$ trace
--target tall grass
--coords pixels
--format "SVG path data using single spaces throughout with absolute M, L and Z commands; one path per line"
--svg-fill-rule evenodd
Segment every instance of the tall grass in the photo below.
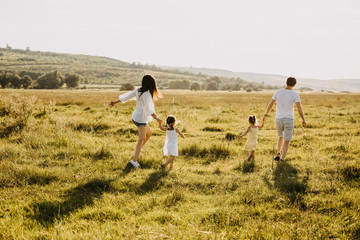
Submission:
M 255 161 L 247 162 L 243 149 L 246 139 L 234 138 L 248 126 L 247 116 L 252 113 L 260 117 L 273 93 L 195 93 L 180 91 L 163 91 L 164 98 L 155 102 L 157 113 L 162 119 L 169 114 L 175 114 L 180 129 L 185 128 L 186 139 L 178 139 L 179 154 L 174 163 L 174 170 L 162 170 L 160 164 L 165 161 L 162 150 L 166 134 L 159 130 L 156 123 L 150 123 L 153 135 L 143 148 L 142 155 L 139 159 L 142 169 L 134 169 L 129 165 L 137 140 L 137 131 L 130 118 L 136 102 L 131 102 L 108 109 L 105 104 L 119 95 L 117 91 L 74 91 L 2 90 L 0 101 L 0 239 L 234 239 L 358 239 L 360 235 L 359 140 L 360 94 L 301 94 L 304 111 L 311 128 L 302 129 L 300 120 L 296 115 L 294 135 L 286 162 L 272 162 L 273 148 L 276 144 L 276 130 L 274 126 L 274 112 L 270 113 L 264 128 L 260 129 Z

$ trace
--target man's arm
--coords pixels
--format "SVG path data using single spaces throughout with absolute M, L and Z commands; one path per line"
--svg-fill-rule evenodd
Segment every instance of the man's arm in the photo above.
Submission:
M 258 126 L 259 129 L 263 127 L 264 127 L 265 119 L 266 118 L 262 118 L 262 123 L 263 124 L 259 125 Z
M 307 126 L 307 125 L 304 115 L 301 104 L 300 102 L 296 102 L 295 104 L 297 108 L 299 114 L 303 121 L 302 125 L 305 129 Z
M 269 115 L 268 114 L 271 110 L 276 101 L 277 100 L 272 99 L 267 106 L 266 110 L 263 116 L 263 119 L 267 119 L 265 118 Z

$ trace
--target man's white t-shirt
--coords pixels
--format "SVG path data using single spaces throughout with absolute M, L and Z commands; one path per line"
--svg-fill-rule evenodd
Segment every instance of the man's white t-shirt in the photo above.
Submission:
M 294 119 L 294 105 L 296 102 L 300 102 L 300 98 L 298 94 L 298 93 L 293 90 L 289 90 L 284 88 L 279 90 L 275 92 L 272 98 L 274 100 L 276 100 L 276 115 L 275 119 L 279 119 L 288 118 Z

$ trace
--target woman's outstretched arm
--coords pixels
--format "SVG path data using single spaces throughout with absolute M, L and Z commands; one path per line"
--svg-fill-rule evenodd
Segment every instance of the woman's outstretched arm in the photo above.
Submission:
M 111 101 L 108 106 L 111 107 L 112 107 L 116 104 L 120 102 L 120 100 L 115 100 L 117 101 Z

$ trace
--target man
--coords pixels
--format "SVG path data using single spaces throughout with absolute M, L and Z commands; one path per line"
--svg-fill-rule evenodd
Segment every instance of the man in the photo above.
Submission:
M 285 161 L 285 158 L 288 151 L 293 132 L 294 124 L 294 103 L 296 106 L 299 114 L 303 121 L 302 126 L 306 129 L 307 125 L 301 105 L 299 95 L 293 90 L 296 84 L 296 79 L 293 77 L 289 77 L 286 83 L 286 87 L 275 92 L 265 111 L 263 118 L 267 117 L 276 101 L 276 115 L 275 119 L 276 127 L 278 135 L 277 148 L 277 154 L 274 160 L 278 160 Z

